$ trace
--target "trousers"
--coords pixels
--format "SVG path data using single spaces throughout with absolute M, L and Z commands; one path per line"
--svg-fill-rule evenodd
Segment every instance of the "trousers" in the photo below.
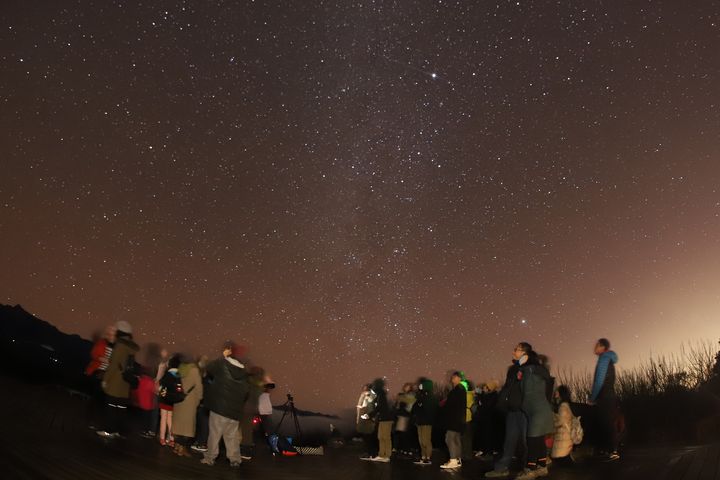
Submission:
M 209 434 L 207 448 L 209 449 L 204 453 L 204 457 L 207 461 L 214 462 L 219 454 L 219 445 L 221 438 L 225 445 L 227 458 L 232 462 L 241 463 L 240 446 L 241 437 L 239 431 L 239 421 L 228 418 L 211 411 L 209 417 Z

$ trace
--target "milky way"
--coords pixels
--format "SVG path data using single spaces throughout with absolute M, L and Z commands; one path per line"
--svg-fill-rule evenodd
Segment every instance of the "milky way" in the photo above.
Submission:
M 118 319 L 131 321 L 139 341 L 168 343 L 172 349 L 215 354 L 220 343 L 230 337 L 248 346 L 248 355 L 270 371 L 282 390 L 292 390 L 303 407 L 335 409 L 353 405 L 361 383 L 386 374 L 393 390 L 424 373 L 439 380 L 448 369 L 464 369 L 476 381 L 501 377 L 515 341 L 528 340 L 560 366 L 590 367 L 594 338 L 609 336 L 626 368 L 651 352 L 674 349 L 683 341 L 720 336 L 720 155 L 720 8 L 714 2 L 632 1 L 622 2 L 332 1 L 53 1 L 7 0 L 0 6 L 0 257 L 0 302 L 21 305 L 66 331 L 87 335 Z

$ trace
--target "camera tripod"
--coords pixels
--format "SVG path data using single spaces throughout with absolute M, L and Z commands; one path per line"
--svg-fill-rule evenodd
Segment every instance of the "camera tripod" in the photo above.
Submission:
M 292 419 L 295 429 L 295 440 L 293 443 L 297 450 L 298 445 L 299 446 L 302 435 L 302 433 L 296 408 L 294 403 L 294 399 L 291 394 L 287 394 L 287 401 L 280 407 L 284 410 L 282 416 L 275 430 L 276 435 L 278 435 L 281 427 L 285 419 L 289 415 Z

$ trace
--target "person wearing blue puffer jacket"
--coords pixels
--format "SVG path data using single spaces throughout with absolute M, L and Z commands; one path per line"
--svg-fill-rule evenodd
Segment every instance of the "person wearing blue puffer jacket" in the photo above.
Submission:
M 600 448 L 608 452 L 608 460 L 619 460 L 618 448 L 619 438 L 616 425 L 617 399 L 615 393 L 615 381 L 616 377 L 615 364 L 619 361 L 616 353 L 610 349 L 610 342 L 605 338 L 601 338 L 595 343 L 594 352 L 598 357 L 589 403 L 596 406 L 601 434 L 601 441 Z

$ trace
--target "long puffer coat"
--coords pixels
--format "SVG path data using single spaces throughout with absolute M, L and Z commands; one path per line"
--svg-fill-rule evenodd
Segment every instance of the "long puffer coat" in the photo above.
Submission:
M 528 426 L 527 437 L 538 437 L 553 433 L 554 427 L 554 421 L 552 407 L 547 397 L 548 385 L 551 380 L 548 370 L 537 362 L 531 360 L 520 367 L 518 374 L 520 378 L 520 383 L 522 394 L 522 403 L 521 410 L 526 414 L 528 422 Z

